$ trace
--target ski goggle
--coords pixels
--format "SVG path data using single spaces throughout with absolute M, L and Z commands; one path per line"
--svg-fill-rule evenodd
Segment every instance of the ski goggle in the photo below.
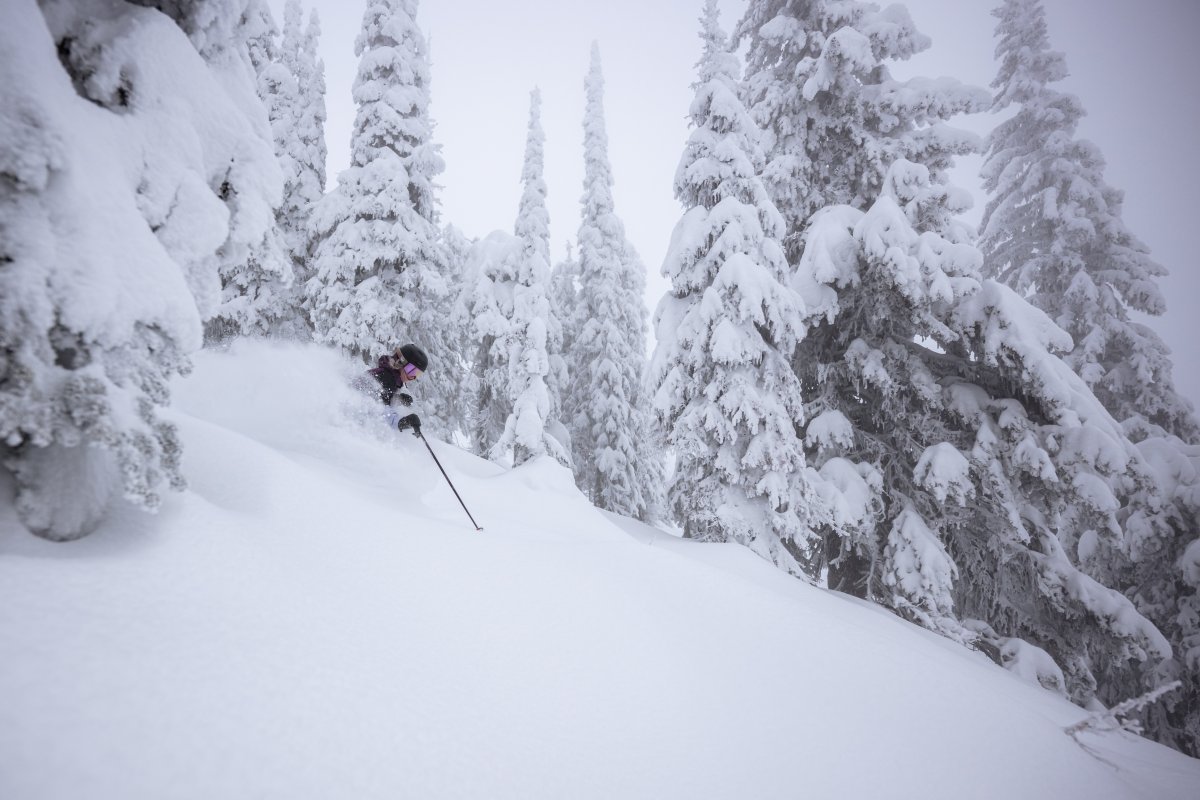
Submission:
M 405 363 L 402 368 L 404 373 L 408 379 L 413 380 L 417 379 L 423 374 L 421 370 L 411 363 Z

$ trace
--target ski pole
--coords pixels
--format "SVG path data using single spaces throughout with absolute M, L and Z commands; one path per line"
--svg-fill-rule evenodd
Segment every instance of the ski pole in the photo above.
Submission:
M 429 443 L 418 428 L 413 431 L 424 443 L 430 454 L 452 490 L 477 531 L 483 530 L 475 521 L 441 464 Z

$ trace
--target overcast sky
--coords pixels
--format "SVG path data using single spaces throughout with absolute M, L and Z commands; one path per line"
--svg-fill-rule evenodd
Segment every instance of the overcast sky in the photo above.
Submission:
M 652 309 L 667 286 L 658 273 L 672 228 L 682 212 L 672 194 L 673 175 L 687 135 L 686 115 L 700 47 L 697 31 L 702 0 L 424 0 L 417 19 L 432 44 L 432 114 L 447 167 L 440 180 L 443 218 L 473 237 L 498 229 L 511 231 L 517 209 L 530 89 L 541 87 L 553 258 L 557 261 L 577 230 L 582 180 L 583 83 L 592 40 L 599 42 L 606 83 L 605 106 L 617 212 L 648 269 L 647 305 Z M 1200 3 L 1188 0 L 1045 0 L 1052 45 L 1065 52 L 1072 75 L 1058 86 L 1079 96 L 1088 112 L 1080 133 L 1095 142 L 1108 159 L 1107 182 L 1126 192 L 1124 221 L 1172 274 L 1161 284 L 1168 299 L 1168 314 L 1151 322 L 1174 351 L 1177 384 L 1195 403 L 1200 404 L 1200 360 L 1191 352 L 1199 324 L 1200 275 L 1188 244 L 1193 231 L 1200 163 L 1194 136 L 1200 128 L 1200 51 L 1192 40 L 1200 25 Z M 909 0 L 906 4 L 918 28 L 934 40 L 931 49 L 894 71 L 901 76 L 950 76 L 985 87 L 995 74 L 992 3 L 988 0 Z M 330 189 L 349 161 L 349 139 L 354 113 L 350 92 L 357 64 L 352 45 L 361 23 L 362 2 L 315 0 L 323 25 L 321 49 L 326 66 Z M 964 159 L 955 180 L 978 193 L 979 158 Z M 745 7 L 745 0 L 722 0 L 722 25 L 729 31 Z M 995 120 L 984 116 L 960 124 L 985 134 Z M 271 0 L 281 23 L 283 0 Z

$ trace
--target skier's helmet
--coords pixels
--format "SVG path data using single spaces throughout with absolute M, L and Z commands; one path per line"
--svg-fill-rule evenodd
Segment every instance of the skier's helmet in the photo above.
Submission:
M 394 353 L 406 362 L 413 365 L 423 373 L 428 367 L 428 358 L 425 352 L 415 344 L 409 343 L 398 348 Z

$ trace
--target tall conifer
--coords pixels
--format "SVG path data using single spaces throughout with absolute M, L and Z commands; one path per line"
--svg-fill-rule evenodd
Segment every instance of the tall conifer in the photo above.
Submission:
M 833 513 L 826 539 L 829 585 L 878 602 L 952 638 L 980 645 L 1017 672 L 1035 671 L 1039 680 L 1081 703 L 1112 701 L 1137 663 L 1155 663 L 1170 652 L 1164 636 L 1122 594 L 1085 571 L 1088 554 L 1101 549 L 1121 555 L 1129 548 L 1122 524 L 1147 487 L 1146 465 L 1119 426 L 1057 353 L 1070 344 L 1069 336 L 1010 288 L 979 277 L 981 254 L 972 245 L 954 242 L 925 227 L 943 215 L 944 194 L 922 166 L 899 160 L 889 171 L 882 196 L 864 213 L 845 205 L 826 208 L 811 221 L 797 278 L 810 327 L 803 343 L 814 346 L 806 373 L 823 386 L 803 432 L 809 459 L 824 481 L 817 486 Z
M 572 376 L 565 417 L 570 420 L 573 456 L 577 483 L 597 506 L 643 520 L 653 516 L 661 477 L 648 436 L 648 412 L 643 406 L 642 385 L 645 362 L 646 314 L 642 295 L 635 293 L 645 278 L 629 274 L 640 267 L 614 208 L 603 108 L 603 82 L 598 45 L 593 44 L 590 67 L 585 82 L 584 150 L 585 173 L 581 223 L 579 230 L 579 290 L 571 320 L 572 347 L 567 360 Z
M 283 201 L 277 214 L 280 231 L 287 246 L 295 279 L 288 293 L 289 333 L 298 338 L 311 337 L 311 326 L 304 303 L 305 286 L 313 275 L 309 253 L 308 223 L 314 207 L 324 194 L 327 156 L 324 127 L 326 117 L 324 67 L 317 54 L 321 26 L 316 10 L 312 10 L 307 27 L 303 26 L 300 0 L 288 0 L 285 6 L 285 22 L 277 65 L 288 81 L 286 119 L 279 121 L 273 120 L 277 152 L 285 177 Z
M 308 283 L 307 295 L 317 338 L 368 360 L 410 340 L 428 351 L 432 364 L 421 388 L 427 414 L 445 430 L 457 424 L 461 400 L 459 362 L 450 329 L 452 276 L 440 234 L 434 179 L 444 168 L 439 146 L 433 143 L 429 104 L 430 73 L 426 40 L 416 22 L 417 0 L 369 0 L 354 50 L 361 59 L 353 91 L 358 108 L 351 140 L 351 166 L 339 176 L 339 185 L 318 203 L 311 220 L 315 276 Z
M 286 298 L 294 282 L 294 276 L 286 245 L 277 225 L 236 226 L 223 248 L 224 256 L 220 269 L 222 289 L 220 303 L 212 316 L 206 320 L 206 336 L 209 341 L 220 341 L 236 335 L 264 335 L 286 330 L 292 313 Z M 207 27 L 198 32 L 215 58 L 244 70 L 247 62 L 255 73 L 259 97 L 265 101 L 268 113 L 264 118 L 261 106 L 252 108 L 250 116 L 261 128 L 260 133 L 271 138 L 278 136 L 282 129 L 289 130 L 295 83 L 276 60 L 279 52 L 274 40 L 279 33 L 265 0 L 228 0 L 188 18 L 188 11 L 181 11 L 181 17 L 194 19 Z M 282 203 L 282 184 L 273 175 L 270 181 L 259 188 L 277 211 Z M 227 188 L 223 199 L 231 209 L 243 203 L 243 193 Z M 234 15 L 234 21 L 228 22 L 207 18 L 213 12 Z M 220 42 L 223 35 L 234 37 L 230 41 Z M 281 164 L 285 181 L 288 165 Z
M 650 373 L 658 419 L 677 460 L 668 494 L 670 505 L 688 537 L 709 541 L 737 541 L 797 574 L 810 559 L 814 501 L 796 424 L 804 419 L 799 383 L 790 367 L 789 358 L 800 331 L 802 303 L 785 284 L 788 270 L 780 242 L 784 224 L 758 176 L 763 163 L 759 131 L 737 96 L 738 65 L 718 24 L 717 0 L 707 0 L 702 21 L 703 54 L 690 112 L 692 131 L 675 175 L 675 193 L 686 212 L 675 228 L 663 272 L 672 285 L 656 311 L 657 345 Z
M 1148 666 L 1140 684 L 1125 685 L 1126 694 L 1137 694 L 1174 679 L 1183 681 L 1183 691 L 1171 693 L 1147 712 L 1149 733 L 1192 754 L 1200 753 L 1200 595 L 1200 475 L 1200 430 L 1191 404 L 1174 389 L 1169 350 L 1152 328 L 1134 319 L 1134 312 L 1161 315 L 1167 307 L 1157 281 L 1167 273 L 1122 221 L 1122 194 L 1104 181 L 1105 160 L 1095 145 L 1076 136 L 1078 124 L 1085 112 L 1078 98 L 1052 88 L 1068 74 L 1064 54 L 1051 49 L 1043 7 L 1039 0 L 1005 0 L 995 11 L 999 71 L 991 86 L 996 90 L 993 110 L 1017 110 L 990 135 L 982 177 L 990 198 L 984 213 L 981 243 L 987 272 L 1025 295 L 1070 334 L 1073 346 L 1067 360 L 1134 440 L 1153 471 L 1153 483 L 1159 492 L 1131 505 L 1124 520 L 1128 548 L 1115 552 L 1093 548 L 1090 573 L 1121 585 L 1138 606 L 1165 632 L 1174 649 L 1173 657 Z
M 747 44 L 747 68 L 742 92 L 747 105 L 765 135 L 766 163 L 762 177 L 786 224 L 785 249 L 791 264 L 798 262 L 804 232 L 812 214 L 827 205 L 846 204 L 865 210 L 880 194 L 889 166 L 900 157 L 927 167 L 934 184 L 945 183 L 944 173 L 955 155 L 976 151 L 977 137 L 944 124 L 954 114 L 984 110 L 988 94 L 948 78 L 896 80 L 888 64 L 907 59 L 931 46 L 929 38 L 918 32 L 901 4 L 884 8 L 859 0 L 751 0 L 735 32 L 735 42 Z M 970 204 L 969 194 L 956 192 L 949 208 L 957 211 Z
M 520 261 L 513 289 L 513 303 L 509 345 L 509 393 L 513 405 L 496 449 L 513 452 L 513 464 L 518 465 L 534 457 L 549 454 L 563 462 L 569 460 L 561 443 L 550 434 L 554 420 L 551 415 L 557 405 L 550 395 L 550 353 L 553 334 L 558 325 L 553 316 L 549 299 L 549 219 L 546 207 L 546 187 L 544 179 L 544 133 L 540 123 L 541 92 L 535 89 L 531 94 L 530 116 L 522 176 L 523 189 L 514 232 L 521 242 Z
M 1161 430 L 1193 443 L 1200 441 L 1200 432 L 1190 403 L 1173 388 L 1169 350 L 1153 330 L 1131 318 L 1131 310 L 1158 316 L 1167 306 L 1157 282 L 1167 271 L 1151 258 L 1147 247 L 1130 233 L 1122 219 L 1122 194 L 1104 181 L 1104 158 L 1094 144 L 1076 137 L 1076 128 L 1085 111 L 1077 97 L 1054 90 L 1051 86 L 1068 75 L 1064 55 L 1051 49 L 1041 0 L 1007 0 L 996 10 L 999 72 L 992 85 L 996 92 L 993 111 L 1017 108 L 1016 114 L 1001 123 L 989 137 L 983 177 L 990 198 L 983 217 L 981 244 L 988 272 L 1029 297 L 1072 336 L 1075 346 L 1068 360 L 1115 416 L 1139 439 Z

